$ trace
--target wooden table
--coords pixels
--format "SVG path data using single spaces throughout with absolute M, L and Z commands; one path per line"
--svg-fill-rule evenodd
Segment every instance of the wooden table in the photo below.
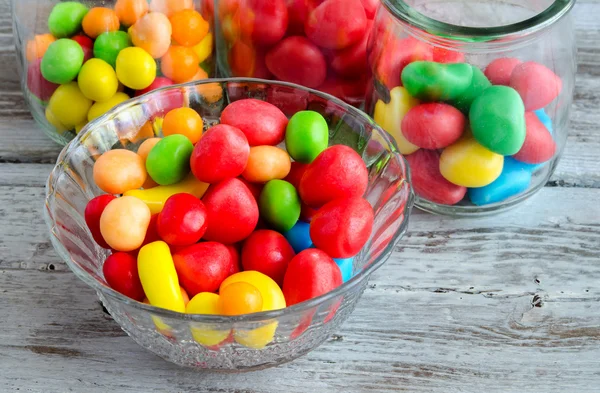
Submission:
M 358 391 L 547 393 L 600 392 L 600 98 L 600 0 L 580 0 L 574 10 L 579 48 L 579 70 L 569 138 L 564 156 L 551 182 L 537 196 L 509 214 L 482 220 L 448 219 L 415 212 L 408 233 L 386 265 L 374 275 L 357 309 L 340 331 L 318 349 L 291 364 L 274 369 L 239 375 L 202 373 L 173 366 L 136 345 L 103 310 L 94 292 L 71 273 L 52 249 L 42 216 L 45 180 L 60 149 L 43 136 L 29 116 L 19 86 L 15 62 L 8 0 L 0 0 L 0 249 L 0 392 L 171 392 L 194 391 L 242 392 L 353 392 Z

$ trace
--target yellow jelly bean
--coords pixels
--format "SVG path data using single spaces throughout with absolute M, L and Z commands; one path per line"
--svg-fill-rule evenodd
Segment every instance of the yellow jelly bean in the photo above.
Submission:
M 143 49 L 136 47 L 129 47 L 120 51 L 116 60 L 116 73 L 119 81 L 124 85 L 135 90 L 143 90 L 152 84 L 156 76 L 157 65 L 155 60 Z
M 90 99 L 94 101 L 105 101 L 114 96 L 117 92 L 119 84 L 116 74 L 112 66 L 103 60 L 97 58 L 93 58 L 84 63 L 78 75 L 78 85 L 83 94 Z
M 49 107 L 47 107 L 45 111 L 45 116 L 49 124 L 53 126 L 58 134 L 62 134 L 67 131 L 68 131 L 68 128 L 63 125 L 56 117 Z
M 199 63 L 201 63 L 207 59 L 212 53 L 213 47 L 213 35 L 209 32 L 202 40 L 201 42 L 196 45 L 192 48 L 195 53 L 199 59 Z
M 117 105 L 123 102 L 128 100 L 130 98 L 126 93 L 118 92 L 108 100 L 101 102 L 97 102 L 92 105 L 87 115 L 88 121 L 91 121 L 101 116 L 110 110 Z
M 80 124 L 79 124 L 75 126 L 75 130 L 76 134 L 79 134 L 82 130 L 87 124 L 87 122 L 85 122 Z
M 419 147 L 409 142 L 404 136 L 401 130 L 401 124 L 402 120 L 408 111 L 414 106 L 419 105 L 419 101 L 411 96 L 404 87 L 399 86 L 394 88 L 390 92 L 390 101 L 387 105 L 380 99 L 376 103 L 373 117 L 376 123 L 380 125 L 383 129 L 393 136 L 397 143 L 400 153 L 407 155 L 417 151 Z
M 444 149 L 440 158 L 440 171 L 444 178 L 457 185 L 471 188 L 482 187 L 491 183 L 499 177 L 503 169 L 504 157 L 487 149 L 478 143 L 475 139 L 470 136 L 466 136 Z
M 106 207 L 102 213 L 100 220 L 100 230 L 103 237 L 110 247 L 118 251 L 122 251 L 126 252 L 135 250 L 141 246 L 145 238 L 151 217 L 150 210 L 145 203 L 138 199 L 133 197 L 123 197 L 112 200 Z M 148 296 L 151 301 L 152 299 Z
M 194 337 L 195 341 L 204 346 L 214 346 L 224 341 L 230 335 L 230 330 L 216 330 L 214 325 L 198 323 L 193 323 L 191 330 L 192 336 Z M 219 303 L 219 295 L 207 292 L 201 292 L 192 298 L 186 307 L 186 314 L 195 314 L 218 315 L 220 314 L 218 303 Z
M 87 120 L 87 115 L 89 110 L 92 105 L 92 100 L 88 99 L 81 91 L 77 82 L 69 82 L 58 87 L 49 100 L 48 109 L 52 112 L 54 119 L 68 129 L 72 129 L 77 125 L 83 123 Z
M 132 190 L 128 191 L 123 195 L 136 197 L 146 203 L 153 215 L 161 212 L 167 199 L 171 196 L 180 193 L 189 193 L 201 199 L 204 194 L 210 185 L 206 183 L 201 182 L 194 177 L 192 173 L 182 181 L 176 184 L 165 186 L 158 186 L 150 189 L 140 190 Z

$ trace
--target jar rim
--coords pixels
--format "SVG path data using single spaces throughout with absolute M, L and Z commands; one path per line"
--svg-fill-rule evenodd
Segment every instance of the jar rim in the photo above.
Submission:
M 427 16 L 417 10 L 411 6 L 404 0 L 381 0 L 386 9 L 395 17 L 417 28 L 432 34 L 439 35 L 445 38 L 452 38 L 465 41 L 484 41 L 497 39 L 516 34 L 523 35 L 529 35 L 545 29 L 555 23 L 570 11 L 577 0 L 554 0 L 552 4 L 544 10 L 530 18 L 514 23 L 499 26 L 483 27 L 464 26 L 443 22 Z

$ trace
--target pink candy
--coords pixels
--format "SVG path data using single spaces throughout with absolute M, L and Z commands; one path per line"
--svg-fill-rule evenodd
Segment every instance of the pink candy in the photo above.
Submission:
M 493 85 L 502 85 L 509 86 L 510 82 L 511 75 L 513 71 L 516 66 L 522 63 L 520 59 L 514 58 L 499 58 L 492 61 L 486 68 L 484 72 L 485 75 L 490 81 Z
M 442 103 L 424 103 L 416 106 L 409 110 L 403 119 L 401 126 L 402 132 L 408 141 L 417 146 L 427 149 L 436 149 L 445 148 L 459 139 L 465 129 L 466 119 L 462 112 L 450 105 Z
M 532 61 L 518 64 L 512 72 L 510 79 L 510 86 L 520 94 L 525 106 L 525 111 L 532 111 L 543 108 L 552 102 L 559 94 L 562 88 L 562 81 L 556 74 L 544 65 Z
M 544 125 L 539 119 L 535 113 L 529 112 L 525 112 L 526 130 L 526 136 L 524 144 L 517 154 L 512 157 L 522 162 L 533 164 L 537 164 L 545 162 L 551 159 L 554 155 L 556 151 L 556 144 L 551 135 Z

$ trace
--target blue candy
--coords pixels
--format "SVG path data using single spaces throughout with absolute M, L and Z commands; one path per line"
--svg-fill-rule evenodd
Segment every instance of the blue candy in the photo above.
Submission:
M 299 253 L 304 250 L 309 248 L 313 245 L 310 235 L 310 224 L 302 221 L 298 221 L 291 229 L 284 234 L 284 236 L 288 241 L 296 253 Z
M 344 259 L 334 259 L 334 260 L 340 269 L 342 274 L 342 278 L 344 283 L 350 279 L 351 277 L 352 279 L 353 271 L 353 258 L 348 258 Z
M 532 176 L 530 166 L 532 165 L 520 162 L 510 157 L 505 157 L 503 169 L 499 177 L 493 182 L 486 186 L 478 188 L 472 188 L 468 189 L 468 196 L 472 203 L 479 206 L 500 202 L 518 194 L 526 190 L 530 184 Z
M 553 129 L 552 122 L 551 118 L 547 115 L 543 108 L 535 111 L 534 112 L 540 121 L 541 121 L 551 134 L 553 134 Z

